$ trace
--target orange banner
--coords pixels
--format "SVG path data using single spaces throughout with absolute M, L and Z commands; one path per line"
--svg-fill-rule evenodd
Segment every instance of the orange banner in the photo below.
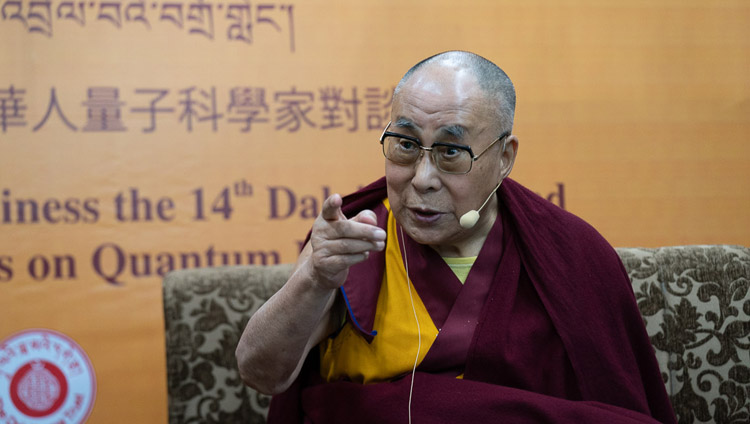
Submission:
M 750 84 L 750 5 L 743 1 L 582 2 L 496 1 L 267 2 L 190 0 L 138 1 L 0 0 L 0 235 L 0 413 L 26 423 L 61 418 L 65 422 L 164 422 L 166 415 L 166 383 L 160 278 L 172 269 L 225 265 L 292 262 L 322 202 L 331 192 L 347 193 L 382 176 L 384 161 L 377 138 L 388 120 L 392 89 L 409 66 L 430 55 L 450 49 L 470 50 L 495 61 L 517 85 L 516 133 L 521 141 L 513 177 L 548 199 L 592 223 L 615 247 L 693 244 L 750 244 L 750 143 Z M 31 377 L 48 382 L 48 396 L 25 399 L 16 394 Z

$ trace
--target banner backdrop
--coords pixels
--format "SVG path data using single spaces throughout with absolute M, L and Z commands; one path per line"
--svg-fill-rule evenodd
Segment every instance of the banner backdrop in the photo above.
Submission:
M 498 63 L 514 81 L 518 96 L 515 131 L 521 141 L 513 178 L 594 225 L 614 246 L 651 246 L 708 243 L 750 244 L 750 78 L 750 2 L 729 0 L 595 1 L 365 1 L 121 0 L 0 0 L 0 303 L 0 422 L 53 420 L 106 423 L 153 423 L 166 421 L 166 381 L 161 290 L 162 275 L 173 269 L 236 264 L 269 264 L 295 261 L 301 240 L 329 193 L 347 193 L 383 175 L 384 161 L 377 138 L 387 122 L 393 87 L 410 66 L 429 55 L 451 49 L 471 50 Z M 27 391 L 34 383 L 45 390 Z

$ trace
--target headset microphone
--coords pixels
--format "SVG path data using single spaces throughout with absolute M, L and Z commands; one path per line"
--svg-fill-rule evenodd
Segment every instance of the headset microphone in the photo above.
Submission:
M 492 191 L 485 201 L 478 210 L 473 210 L 469 211 L 461 216 L 459 220 L 460 226 L 465 229 L 470 229 L 474 227 L 478 221 L 480 217 L 479 212 L 484 208 L 487 203 L 496 192 L 501 185 L 503 180 L 501 179 L 500 181 Z M 503 144 L 502 149 L 503 154 L 506 152 L 508 141 L 507 137 Z
M 502 179 L 492 191 L 485 201 L 478 210 L 473 210 L 469 211 L 461 216 L 459 222 L 461 227 L 465 229 L 470 229 L 474 227 L 478 221 L 480 217 L 479 212 L 483 209 L 490 199 L 496 192 L 502 184 Z

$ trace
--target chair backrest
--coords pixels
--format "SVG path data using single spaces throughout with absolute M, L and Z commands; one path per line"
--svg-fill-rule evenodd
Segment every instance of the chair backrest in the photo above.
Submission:
M 717 246 L 684 246 L 653 249 L 621 248 L 617 250 L 630 277 L 633 289 L 661 370 L 674 409 L 680 423 L 707 422 L 750 422 L 750 249 L 738 246 L 721 245 Z
M 665 247 L 656 249 L 617 248 L 632 282 L 633 290 L 657 356 L 665 384 L 680 422 L 749 422 L 750 404 L 750 248 L 722 245 Z M 240 335 L 251 314 L 285 283 L 292 270 L 292 264 L 266 266 L 243 266 L 174 271 L 164 278 L 164 306 L 166 331 L 169 416 L 170 423 L 198 422 L 203 423 L 265 423 L 269 398 L 242 384 L 238 374 L 234 352 Z
M 174 424 L 190 422 L 201 423 L 265 423 L 270 399 L 243 384 L 239 376 L 234 352 L 240 336 L 251 315 L 286 282 L 293 268 L 292 264 L 266 266 L 243 266 L 181 270 L 167 274 L 163 283 L 166 338 L 169 423 Z

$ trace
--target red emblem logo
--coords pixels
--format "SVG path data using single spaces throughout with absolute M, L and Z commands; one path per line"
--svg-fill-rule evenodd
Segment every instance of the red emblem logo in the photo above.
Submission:
M 76 424 L 85 422 L 93 407 L 96 386 L 94 373 L 89 359 L 79 345 L 63 334 L 49 330 L 35 329 L 15 334 L 0 343 L 0 423 L 55 423 Z

